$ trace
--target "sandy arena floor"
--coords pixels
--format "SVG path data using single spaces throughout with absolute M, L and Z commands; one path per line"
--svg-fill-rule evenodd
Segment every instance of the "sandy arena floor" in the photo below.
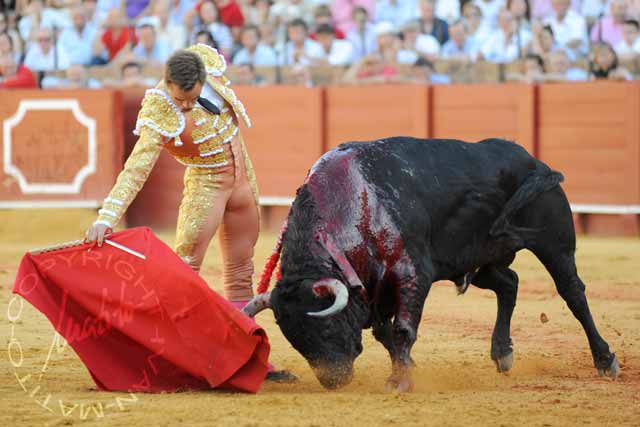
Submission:
M 51 426 L 84 424 L 108 426 L 161 426 L 168 425 L 201 426 L 362 426 L 387 425 L 410 426 L 435 425 L 551 426 L 582 425 L 605 426 L 640 425 L 640 239 L 579 239 L 578 268 L 587 286 L 587 295 L 599 330 L 617 354 L 624 374 L 616 381 L 596 377 L 584 332 L 556 292 L 548 274 L 530 253 L 520 253 L 514 267 L 521 277 L 518 303 L 513 318 L 512 333 L 515 349 L 515 366 L 509 375 L 498 374 L 489 357 L 490 337 L 497 307 L 494 294 L 471 287 L 465 296 L 457 297 L 452 283 L 437 283 L 428 298 L 418 340 L 412 354 L 418 366 L 415 372 L 416 392 L 404 395 L 383 393 L 384 382 L 390 371 L 387 353 L 366 330 L 364 334 L 365 349 L 357 362 L 354 383 L 336 392 L 324 391 L 304 361 L 283 338 L 270 312 L 260 313 L 258 320 L 268 332 L 272 343 L 272 361 L 297 373 L 302 379 L 297 385 L 265 384 L 258 395 L 211 392 L 132 395 L 97 391 L 88 373 L 70 347 L 62 351 L 53 350 L 46 371 L 42 372 L 54 334 L 49 321 L 26 302 L 19 318 L 12 326 L 7 316 L 19 311 L 20 301 L 10 294 L 19 260 L 27 249 L 82 237 L 84 228 L 94 219 L 90 212 L 4 213 L 0 215 L 0 295 L 2 346 L 0 352 L 0 426 Z M 218 288 L 221 275 L 217 245 L 212 245 L 203 274 L 211 286 Z M 258 273 L 274 245 L 274 234 L 262 234 L 255 256 Z M 12 327 L 23 353 L 12 347 L 10 361 L 8 349 Z M 160 234 L 171 245 L 172 233 Z M 540 321 L 542 312 L 550 319 L 546 324 Z

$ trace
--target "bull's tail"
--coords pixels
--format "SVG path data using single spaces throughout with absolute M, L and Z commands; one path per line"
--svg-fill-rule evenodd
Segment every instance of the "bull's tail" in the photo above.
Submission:
M 269 287 L 272 275 L 278 263 L 282 249 L 282 245 L 283 237 L 286 231 L 288 222 L 288 217 L 286 218 L 281 228 L 279 236 L 275 247 L 267 262 L 261 275 L 261 277 L 257 287 L 257 293 L 261 294 L 267 291 Z M 278 273 L 278 281 L 280 278 L 282 274 Z
M 560 184 L 564 179 L 562 174 L 546 167 L 540 168 L 527 178 L 507 202 L 502 211 L 492 226 L 489 233 L 491 237 L 509 237 L 514 239 L 520 241 L 522 235 L 536 230 L 513 226 L 509 223 L 509 219 L 522 208 L 534 201 L 537 197 L 546 192 L 551 190 Z

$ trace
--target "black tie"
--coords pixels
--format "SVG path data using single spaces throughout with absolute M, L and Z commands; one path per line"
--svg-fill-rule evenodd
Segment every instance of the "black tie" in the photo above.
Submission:
M 198 98 L 198 103 L 207 110 L 212 113 L 218 115 L 221 113 L 220 109 L 214 104 L 210 101 L 205 98 L 201 97 Z

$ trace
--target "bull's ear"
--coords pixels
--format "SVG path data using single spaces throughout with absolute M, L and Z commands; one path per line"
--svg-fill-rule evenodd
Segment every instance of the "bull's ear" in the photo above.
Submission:
M 318 312 L 308 312 L 307 315 L 315 317 L 327 317 L 342 311 L 346 306 L 348 304 L 349 292 L 346 286 L 341 282 L 335 279 L 323 279 L 311 285 L 311 289 L 314 294 L 319 297 L 323 297 L 331 294 L 335 296 L 335 300 L 331 307 Z

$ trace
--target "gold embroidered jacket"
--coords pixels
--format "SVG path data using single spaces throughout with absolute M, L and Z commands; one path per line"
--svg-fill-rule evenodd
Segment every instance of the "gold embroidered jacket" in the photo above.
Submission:
M 225 102 L 219 115 L 213 114 L 198 105 L 187 113 L 183 113 L 175 104 L 167 92 L 164 82 L 160 82 L 155 88 L 147 90 L 141 104 L 134 132 L 139 138 L 116 181 L 115 185 L 105 200 L 96 222 L 114 228 L 147 179 L 163 148 L 170 152 L 179 162 L 189 167 L 217 168 L 229 164 L 223 145 L 229 143 L 239 132 L 238 121 L 241 117 L 248 128 L 251 123 L 244 106 L 229 86 L 230 83 L 223 74 L 226 68 L 226 61 L 215 49 L 199 43 L 186 49 L 197 53 L 203 60 L 207 73 L 207 82 Z M 240 138 L 245 158 L 246 172 L 257 203 L 258 199 L 257 186 L 253 169 L 244 144 Z

